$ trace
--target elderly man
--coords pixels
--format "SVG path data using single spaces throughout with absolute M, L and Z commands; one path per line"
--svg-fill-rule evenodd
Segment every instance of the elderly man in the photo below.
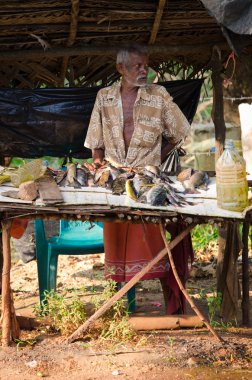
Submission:
M 167 149 L 161 153 L 162 137 L 169 141 L 168 151 L 180 140 L 187 136 L 190 126 L 187 120 L 164 87 L 154 84 L 147 84 L 148 62 L 148 55 L 146 47 L 136 44 L 132 44 L 118 51 L 116 66 L 121 76 L 121 81 L 99 91 L 96 100 L 91 117 L 87 135 L 84 145 L 92 150 L 93 164 L 89 165 L 90 168 L 98 168 L 105 160 L 116 166 L 131 167 L 142 167 L 148 165 L 160 166 L 162 155 L 167 154 Z M 148 263 L 164 246 L 159 227 L 153 224 L 104 223 L 105 269 L 106 277 L 119 282 L 128 281 Z M 169 291 L 167 282 L 169 267 L 168 259 L 164 258 L 149 271 L 143 279 L 159 278 L 162 285 L 165 300 L 167 305 Z

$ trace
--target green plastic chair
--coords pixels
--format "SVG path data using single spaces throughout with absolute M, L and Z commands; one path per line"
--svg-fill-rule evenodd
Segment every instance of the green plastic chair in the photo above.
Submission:
M 103 223 L 96 222 L 91 225 L 90 222 L 60 220 L 59 236 L 53 236 L 48 239 L 46 237 L 43 219 L 35 219 L 36 250 L 38 274 L 39 290 L 40 302 L 41 308 L 43 303 L 45 290 L 56 290 L 57 269 L 58 259 L 58 255 L 82 255 L 100 253 L 104 253 L 103 236 Z M 135 297 L 135 286 L 127 292 L 128 304 L 128 311 L 132 313 L 136 310 Z M 118 283 L 118 288 L 120 288 L 122 284 Z

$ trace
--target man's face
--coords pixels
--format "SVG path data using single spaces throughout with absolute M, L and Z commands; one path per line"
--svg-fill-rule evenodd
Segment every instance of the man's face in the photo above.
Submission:
M 148 57 L 145 55 L 138 54 L 134 53 L 130 53 L 129 55 L 128 62 L 121 64 L 118 65 L 117 68 L 119 72 L 123 77 L 123 80 L 129 84 L 130 85 L 136 87 L 143 86 L 145 85 L 147 81 L 148 65 Z

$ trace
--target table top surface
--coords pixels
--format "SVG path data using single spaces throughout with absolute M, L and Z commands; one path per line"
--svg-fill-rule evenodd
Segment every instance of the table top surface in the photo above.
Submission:
M 106 210 L 112 209 L 135 210 L 139 210 L 144 214 L 155 212 L 159 212 L 163 215 L 175 214 L 207 217 L 214 218 L 245 220 L 246 213 L 252 208 L 252 205 L 240 212 L 229 211 L 222 209 L 217 206 L 216 193 L 216 182 L 214 177 L 211 177 L 209 185 L 207 190 L 201 190 L 196 194 L 182 194 L 191 204 L 182 207 L 173 205 L 161 206 L 153 206 L 149 204 L 137 202 L 129 198 L 126 194 L 118 195 L 114 195 L 110 190 L 100 187 L 84 187 L 77 189 L 70 187 L 59 187 L 63 198 L 63 203 L 51 204 L 44 204 L 39 197 L 35 202 L 29 201 L 25 201 L 8 197 L 1 194 L 9 190 L 14 190 L 10 183 L 3 184 L 0 188 L 0 211 L 14 209 L 24 209 L 24 205 L 27 210 L 49 210 L 61 213 L 67 208 L 77 209 L 73 213 L 77 212 L 88 207 L 88 212 L 92 213 L 92 207 L 97 212 L 100 206 L 101 211 L 106 213 Z M 175 177 L 171 177 L 175 182 L 174 186 L 179 190 L 183 191 L 183 187 L 181 183 L 175 180 Z

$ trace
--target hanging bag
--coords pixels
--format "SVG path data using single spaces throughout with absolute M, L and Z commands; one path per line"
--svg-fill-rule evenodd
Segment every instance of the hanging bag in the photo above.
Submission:
M 161 168 L 162 171 L 168 172 L 172 174 L 175 174 L 180 171 L 181 167 L 180 161 L 180 157 L 185 156 L 186 152 L 185 151 L 181 146 L 183 144 L 183 140 L 180 140 L 167 155 L 164 162 L 162 163 L 160 168 Z

